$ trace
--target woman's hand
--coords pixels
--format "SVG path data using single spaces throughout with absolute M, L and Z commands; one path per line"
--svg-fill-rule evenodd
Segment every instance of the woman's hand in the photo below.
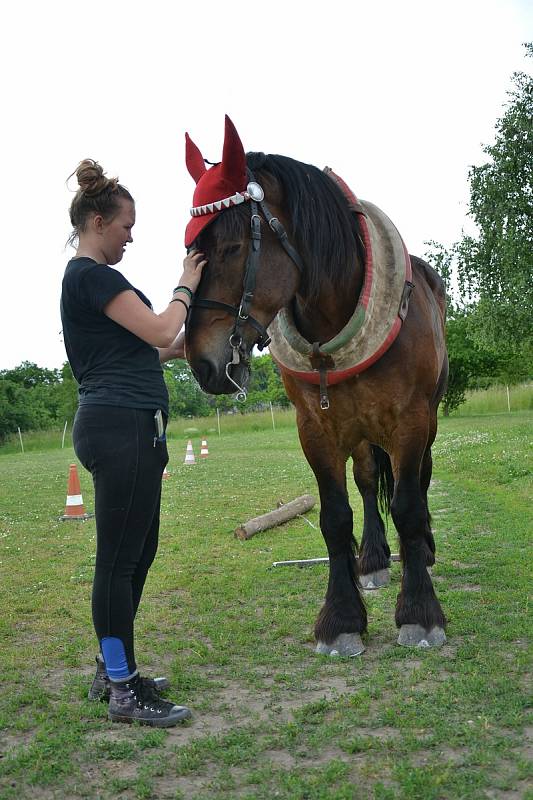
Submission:
M 183 264 L 183 272 L 178 284 L 178 285 L 187 286 L 194 294 L 201 278 L 203 269 L 207 263 L 207 259 L 204 258 L 204 254 L 195 250 L 191 250 L 184 259 Z
M 165 363 L 167 361 L 175 359 L 185 359 L 185 331 L 182 331 L 177 337 L 170 347 L 166 348 L 158 348 L 160 361 L 161 363 Z

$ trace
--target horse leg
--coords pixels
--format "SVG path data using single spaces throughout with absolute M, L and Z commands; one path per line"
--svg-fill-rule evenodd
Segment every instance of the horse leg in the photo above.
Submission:
M 316 653 L 329 655 L 354 656 L 361 654 L 365 649 L 360 636 L 367 628 L 367 613 L 358 586 L 357 574 L 356 545 L 353 535 L 353 518 L 346 487 L 346 460 L 331 449 L 331 439 L 315 436 L 306 438 L 301 436 L 303 449 L 317 480 L 321 503 L 320 524 L 329 554 L 329 578 L 325 602 L 318 616 L 315 626 L 315 635 L 317 642 Z
M 428 444 L 424 454 L 421 467 L 421 486 L 422 494 L 426 511 L 425 541 L 426 547 L 426 562 L 427 566 L 433 566 L 435 562 L 435 556 L 436 546 L 431 527 L 432 519 L 429 510 L 428 499 L 427 494 L 431 479 L 432 471 L 432 461 L 431 448 Z
M 359 570 L 361 586 L 365 589 L 376 589 L 388 585 L 390 581 L 389 563 L 390 557 L 390 549 L 386 539 L 384 524 L 378 509 L 378 496 L 380 477 L 384 481 L 382 465 L 377 463 L 380 459 L 390 472 L 390 461 L 388 455 L 380 449 L 371 447 L 369 443 L 365 441 L 360 444 L 353 453 L 353 472 L 355 481 L 363 501 L 364 516 L 363 531 L 359 559 Z M 385 497 L 385 508 L 387 508 L 387 491 L 392 486 L 392 473 L 384 489 Z
M 423 460 L 427 447 L 427 430 L 411 431 L 407 438 L 405 430 L 401 439 L 392 450 L 392 462 L 395 481 L 395 488 L 391 508 L 392 516 L 400 538 L 400 553 L 403 566 L 401 589 L 397 599 L 395 619 L 400 631 L 398 643 L 409 646 L 429 647 L 442 645 L 446 639 L 444 631 L 446 620 L 435 593 L 427 565 L 429 551 L 427 534 L 428 524 L 428 514 L 421 477 Z
M 435 562 L 435 555 L 436 549 L 435 542 L 432 530 L 432 519 L 429 511 L 428 496 L 428 490 L 431 482 L 433 462 L 431 448 L 436 437 L 437 431 L 437 414 L 438 406 L 445 392 L 448 379 L 448 361 L 446 356 L 439 378 L 429 416 L 429 432 L 427 444 L 422 461 L 420 479 L 422 492 L 426 509 L 426 529 L 425 533 L 426 551 L 426 560 L 427 566 L 433 566 Z

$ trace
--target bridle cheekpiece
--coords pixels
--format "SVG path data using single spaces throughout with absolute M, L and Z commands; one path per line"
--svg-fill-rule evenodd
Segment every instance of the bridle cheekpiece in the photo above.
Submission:
M 245 202 L 250 202 L 251 211 L 250 222 L 250 244 L 243 282 L 243 293 L 238 307 L 216 300 L 194 298 L 190 308 L 219 309 L 234 317 L 235 322 L 229 337 L 229 343 L 232 349 L 232 359 L 226 365 L 226 376 L 238 392 L 237 399 L 246 400 L 246 389 L 238 384 L 229 373 L 231 367 L 247 361 L 243 340 L 243 328 L 247 323 L 257 331 L 257 347 L 261 350 L 271 342 L 266 327 L 249 314 L 254 296 L 261 246 L 261 222 L 263 218 L 278 238 L 280 243 L 302 273 L 304 268 L 303 262 L 295 248 L 290 244 L 286 231 L 278 218 L 273 216 L 264 201 L 264 191 L 247 165 L 243 146 L 231 120 L 226 116 L 223 160 L 207 171 L 200 151 L 186 134 L 186 162 L 190 173 L 197 185 L 194 200 L 208 200 L 190 208 L 191 219 L 186 229 L 185 244 L 188 248 L 203 229 L 221 212 Z M 242 187 L 246 181 L 246 189 L 236 190 L 233 194 L 220 199 L 212 199 L 224 189 Z

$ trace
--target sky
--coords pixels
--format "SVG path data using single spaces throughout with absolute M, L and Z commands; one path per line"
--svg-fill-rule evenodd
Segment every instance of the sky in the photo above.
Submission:
M 9 369 L 26 360 L 48 368 L 61 366 L 66 358 L 60 332 L 59 301 L 62 273 L 74 251 L 64 245 L 70 233 L 68 210 L 75 186 L 65 181 L 83 158 L 92 157 L 129 189 L 136 201 L 137 220 L 129 247 L 118 269 L 151 299 L 155 310 L 162 312 L 179 277 L 184 254 L 183 237 L 194 186 L 184 163 L 184 134 L 187 130 L 209 161 L 221 159 L 225 112 L 232 118 L 246 149 L 282 154 L 318 166 L 331 166 L 359 196 L 380 206 L 397 225 L 411 253 L 424 256 L 428 239 L 450 246 L 468 226 L 468 167 L 486 161 L 482 146 L 493 142 L 495 121 L 502 115 L 513 71 L 532 69 L 521 43 L 533 39 L 533 6 L 523 0 L 405 0 L 270 2 L 204 0 L 196 3 L 155 0 L 48 0 L 2 4 L 0 12 L 0 149 L 0 213 L 3 257 L 0 369 Z

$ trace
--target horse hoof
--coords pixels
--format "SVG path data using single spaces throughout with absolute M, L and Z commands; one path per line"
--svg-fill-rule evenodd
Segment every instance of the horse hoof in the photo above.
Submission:
M 326 655 L 333 657 L 339 656 L 344 657 L 354 657 L 363 653 L 365 649 L 359 633 L 345 633 L 340 635 L 331 643 L 318 642 L 315 651 L 317 654 Z
M 426 648 L 441 647 L 446 641 L 446 636 L 442 627 L 434 626 L 430 631 L 426 631 L 420 624 L 405 624 L 401 626 L 398 640 L 398 644 L 409 647 Z
M 384 587 L 390 584 L 390 571 L 387 567 L 366 575 L 361 575 L 359 578 L 361 587 L 366 590 L 372 590 Z

